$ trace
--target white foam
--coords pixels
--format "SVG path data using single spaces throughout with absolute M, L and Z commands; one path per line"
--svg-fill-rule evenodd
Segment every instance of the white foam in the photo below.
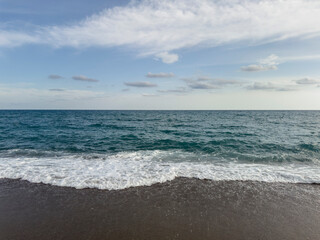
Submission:
M 121 189 L 137 186 L 147 185 L 172 180 L 177 177 L 183 177 L 218 180 L 250 180 L 272 182 L 313 183 L 320 183 L 320 168 L 319 164 L 311 163 L 292 163 L 270 164 L 241 163 L 234 161 L 210 161 L 210 156 L 205 157 L 199 161 L 199 156 L 191 153 L 168 151 L 143 151 L 139 152 L 126 152 L 113 155 L 71 155 L 47 157 L 6 157 L 0 158 L 0 178 L 11 178 L 15 179 L 19 178 L 37 183 L 41 182 L 54 185 L 63 186 L 68 186 L 78 188 Z

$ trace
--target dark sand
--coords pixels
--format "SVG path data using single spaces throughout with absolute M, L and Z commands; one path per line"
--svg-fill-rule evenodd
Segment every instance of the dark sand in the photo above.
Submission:
M 19 180 L 0 179 L 0 239 L 38 240 L 55 239 L 106 239 L 110 240 L 117 239 L 146 239 L 150 240 L 163 239 L 197 239 L 201 240 L 210 239 L 247 239 L 261 240 L 265 239 L 320 240 L 320 185 L 228 181 L 222 182 L 181 178 L 172 181 L 147 187 L 139 187 L 116 191 L 89 189 L 78 190 L 71 188 L 53 186 L 42 184 L 35 184 Z

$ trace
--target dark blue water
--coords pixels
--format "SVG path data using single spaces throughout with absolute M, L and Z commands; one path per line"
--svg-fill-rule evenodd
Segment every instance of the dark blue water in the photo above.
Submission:
M 67 162 L 74 171 L 76 164 L 81 165 L 86 160 L 86 167 L 97 164 L 108 164 L 98 167 L 106 171 L 105 176 L 110 173 L 110 164 L 113 170 L 121 165 L 118 178 L 122 181 L 128 181 L 127 177 L 132 171 L 143 172 L 140 165 L 156 164 L 160 171 L 168 171 L 160 167 L 167 164 L 176 169 L 179 163 L 178 171 L 174 173 L 174 177 L 184 175 L 184 171 L 188 172 L 187 176 L 201 177 L 200 169 L 221 166 L 226 169 L 237 170 L 236 175 L 241 179 L 251 179 L 253 175 L 260 175 L 262 180 L 274 179 L 269 168 L 293 171 L 295 167 L 300 173 L 294 172 L 292 176 L 281 178 L 282 171 L 279 177 L 280 181 L 318 181 L 320 157 L 320 111 L 11 111 L 0 111 L 0 163 L 2 167 L 0 177 L 21 177 L 29 179 L 27 174 L 35 174 L 35 170 L 41 174 L 53 170 L 59 172 L 59 165 Z M 248 166 L 253 171 L 250 176 L 245 172 L 241 175 L 241 168 Z M 121 163 L 125 166 L 135 164 L 136 168 L 123 171 Z M 180 168 L 197 168 L 197 174 L 189 172 Z M 217 174 L 218 169 L 213 169 L 214 173 L 205 173 L 206 177 Z M 264 166 L 268 168 L 267 172 L 258 173 Z M 49 166 L 39 167 L 35 166 L 40 162 L 42 166 L 50 162 Z M 103 177 L 104 173 L 100 172 L 97 176 L 92 178 Z M 130 184 L 135 185 L 134 177 Z M 118 165 L 111 160 L 119 161 Z M 48 182 L 54 181 L 49 178 Z M 83 168 L 81 174 L 85 173 Z M 150 179 L 154 178 L 152 173 Z

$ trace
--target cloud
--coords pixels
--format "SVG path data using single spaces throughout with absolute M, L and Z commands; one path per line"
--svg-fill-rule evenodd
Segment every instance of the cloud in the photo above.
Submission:
M 286 62 L 299 61 L 317 60 L 320 59 L 320 55 L 306 55 L 296 56 L 278 57 L 277 55 L 273 54 L 268 57 L 259 61 L 258 64 L 253 64 L 246 66 L 241 67 L 242 72 L 243 71 L 252 72 L 266 71 L 271 70 L 276 70 L 278 69 L 278 65 Z
M 142 94 L 143 97 L 157 97 L 160 95 L 154 94 Z
M 308 78 L 304 78 L 302 79 L 294 80 L 294 82 L 298 83 L 296 84 L 305 85 L 312 85 L 319 84 L 320 82 L 320 80 Z
M 245 87 L 249 90 L 256 90 L 275 91 L 291 91 L 300 90 L 304 88 L 305 86 L 310 85 L 315 85 L 320 84 L 320 80 L 309 78 L 304 78 L 300 79 L 291 81 L 273 82 L 255 82 L 251 85 Z M 292 84 L 293 81 L 296 84 Z
M 285 62 L 290 61 L 303 61 L 314 60 L 318 60 L 320 59 L 320 55 L 318 54 L 319 55 L 315 54 L 317 55 L 308 55 L 292 56 L 283 57 L 282 56 L 281 61 Z
M 272 54 L 266 58 L 259 61 L 259 64 L 255 64 L 241 67 L 242 72 L 243 71 L 250 72 L 255 72 L 272 70 L 276 70 L 278 69 L 277 65 L 279 65 L 279 57 L 276 55 Z
M 40 43 L 40 36 L 36 34 L 31 33 L 27 33 L 19 32 L 12 30 L 4 30 L 0 29 L 0 48 L 1 46 L 8 47 L 16 47 L 21 45 L 26 44 Z
M 249 66 L 245 66 L 241 67 L 241 69 L 242 71 L 251 72 L 267 71 L 270 70 L 276 70 L 278 69 L 277 66 L 271 66 L 255 65 L 247 65 Z
M 151 78 L 170 78 L 176 76 L 172 73 L 162 73 L 164 72 L 158 73 L 151 73 L 149 72 L 146 76 L 146 77 Z
M 123 83 L 127 86 L 134 87 L 142 88 L 157 87 L 157 84 L 156 84 L 149 82 L 127 82 Z
M 52 89 L 20 88 L 22 87 L 4 87 L 0 86 L 0 108 L 36 109 L 81 109 L 95 108 L 98 104 L 97 100 L 102 103 L 100 106 L 102 109 L 106 101 L 105 101 L 107 97 L 104 92 L 89 91 L 81 90 L 73 90 L 71 89 L 63 91 L 52 91 Z
M 206 82 L 192 82 L 194 83 L 189 83 L 188 86 L 193 89 L 217 89 L 217 86 L 214 85 L 210 83 Z
M 239 84 L 239 82 L 234 80 L 223 79 L 217 78 L 213 78 L 205 76 L 201 76 L 203 77 L 198 77 L 197 81 L 200 82 L 202 82 L 206 81 L 216 85 L 222 86 L 220 85 L 228 85 Z
M 176 89 L 162 90 L 158 90 L 159 93 L 184 93 L 188 92 L 188 89 L 184 87 L 180 87 Z
M 225 79 L 213 78 L 205 76 L 201 76 L 196 79 L 190 78 L 185 78 L 181 79 L 184 80 L 190 88 L 195 89 L 215 89 L 220 88 L 223 86 L 229 85 L 233 85 L 240 84 L 238 81 Z
M 268 66 L 275 66 L 279 64 L 279 57 L 276 55 L 275 54 L 271 54 L 271 55 L 264 59 L 262 59 L 258 62 L 260 62 L 260 64 Z
M 30 31 L 23 32 L 15 29 L 0 29 L 0 46 L 11 47 L 26 44 L 48 44 L 55 47 L 72 47 L 76 48 L 97 47 L 128 47 L 135 50 L 139 56 L 152 56 L 161 60 L 165 63 L 172 63 L 178 61 L 179 57 L 175 52 L 179 50 L 197 46 L 206 47 L 213 47 L 230 44 L 247 42 L 247 45 L 264 43 L 284 40 L 296 37 L 310 37 L 319 36 L 320 32 L 319 18 L 320 2 L 316 0 L 297 0 L 293 1 L 279 0 L 247 0 L 243 1 L 237 0 L 218 0 L 214 1 L 208 0 L 197 1 L 189 0 L 144 0 L 140 1 L 132 1 L 125 6 L 110 8 L 76 23 L 52 26 L 40 26 Z M 251 66 L 250 70 L 259 68 Z
M 253 85 L 246 87 L 250 90 L 274 90 L 276 87 L 272 84 L 268 82 L 269 83 L 263 83 L 255 82 Z
M 59 75 L 53 74 L 52 74 L 48 76 L 49 79 L 53 79 L 54 80 L 59 79 L 63 79 L 63 77 Z
M 62 92 L 66 90 L 63 89 L 56 88 L 54 89 L 49 89 L 49 91 Z
M 178 61 L 179 60 L 179 56 L 176 54 L 174 54 L 166 52 L 164 52 L 156 54 L 156 57 L 161 59 L 163 63 L 165 63 L 170 64 Z
M 73 76 L 72 79 L 75 80 L 79 81 L 92 82 L 99 82 L 99 80 L 95 79 L 80 75 L 76 76 Z
M 279 86 L 269 82 L 265 83 L 256 82 L 252 84 L 254 85 L 247 86 L 247 89 L 250 90 L 256 90 L 273 91 L 292 91 L 295 89 L 291 86 Z

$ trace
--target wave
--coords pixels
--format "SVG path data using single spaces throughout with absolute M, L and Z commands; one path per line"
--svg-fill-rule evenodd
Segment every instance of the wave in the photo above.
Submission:
M 0 158 L 0 178 L 5 178 L 22 179 L 37 183 L 40 182 L 60 186 L 66 186 L 78 188 L 95 188 L 113 190 L 146 185 L 150 185 L 172 180 L 177 177 L 183 177 L 205 179 L 209 179 L 218 181 L 225 180 L 248 180 L 270 182 L 313 183 L 320 183 L 320 175 L 319 173 L 320 165 L 318 161 L 310 162 L 301 162 L 297 161 L 282 163 L 266 163 L 242 162 L 235 159 L 231 160 L 226 160 L 217 158 L 213 155 L 201 155 L 180 151 L 147 151 L 125 152 L 114 154 L 72 154 L 49 152 L 45 152 L 39 153 L 34 150 L 12 150 L 6 154 L 2 154 Z

